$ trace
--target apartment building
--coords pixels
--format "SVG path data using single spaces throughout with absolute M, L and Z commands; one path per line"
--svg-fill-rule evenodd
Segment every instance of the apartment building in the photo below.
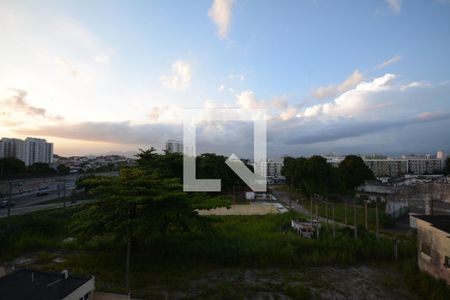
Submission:
M 27 167 L 35 163 L 44 163 L 51 164 L 53 161 L 53 143 L 48 143 L 45 139 L 33 138 L 29 137 L 24 140 L 9 138 L 2 138 L 0 141 L 0 158 L 5 157 L 13 157 L 22 160 Z
M 397 177 L 408 173 L 408 163 L 406 159 L 382 158 L 368 158 L 364 157 L 363 159 L 366 165 L 372 170 L 373 174 L 377 177 Z
M 179 141 L 173 140 L 169 140 L 166 142 L 165 149 L 167 153 L 183 153 L 183 143 Z
M 437 155 L 434 157 L 430 155 L 418 155 L 402 156 L 402 158 L 407 160 L 408 164 L 408 172 L 415 175 L 430 174 L 444 170 L 445 164 L 445 160 L 446 156 L 442 151 L 438 151 Z
M 269 161 L 262 161 L 257 164 L 254 164 L 255 172 L 257 174 L 264 177 L 279 177 L 281 176 L 281 172 L 283 165 L 283 163 L 279 161 L 271 160 L 267 160 Z

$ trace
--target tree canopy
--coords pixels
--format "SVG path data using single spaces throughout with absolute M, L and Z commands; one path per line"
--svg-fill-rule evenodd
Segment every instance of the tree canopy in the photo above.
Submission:
M 119 239 L 123 238 L 127 240 L 139 237 L 142 240 L 151 239 L 152 237 L 176 231 L 202 230 L 207 228 L 205 223 L 194 209 L 208 209 L 223 206 L 229 206 L 231 202 L 228 198 L 221 196 L 213 196 L 203 193 L 191 193 L 183 192 L 179 178 L 163 178 L 160 174 L 136 167 L 137 168 L 122 168 L 118 177 L 92 177 L 84 179 L 78 186 L 86 188 L 92 194 L 98 197 L 98 201 L 89 205 L 73 217 L 72 230 L 82 238 L 87 239 L 97 236 L 109 236 Z
M 321 156 L 313 156 L 309 158 L 300 157 L 298 158 L 286 157 L 284 160 L 283 174 L 286 178 L 289 185 L 293 187 L 301 189 L 306 195 L 319 194 L 325 194 L 340 191 L 342 186 L 341 179 L 338 175 L 336 169 L 326 162 L 326 159 Z
M 347 189 L 353 189 L 358 186 L 364 183 L 365 180 L 375 179 L 373 172 L 368 168 L 361 157 L 354 155 L 348 155 L 339 165 L 339 169 L 344 182 Z
M 329 193 L 343 192 L 345 190 L 352 190 L 357 186 L 361 184 L 366 180 L 374 178 L 373 174 L 360 157 L 353 155 L 349 155 L 341 163 L 338 168 L 333 167 L 325 161 L 327 160 L 321 156 L 313 156 L 309 158 L 300 157 L 296 158 L 290 157 L 285 157 L 284 162 L 284 166 L 282 172 L 286 178 L 288 185 L 300 189 L 305 195 L 319 194 L 323 195 Z
M 23 161 L 20 160 L 16 158 L 10 157 L 6 157 L 4 158 L 0 158 L 0 176 L 12 176 L 20 174 L 25 172 L 26 171 L 26 167 Z

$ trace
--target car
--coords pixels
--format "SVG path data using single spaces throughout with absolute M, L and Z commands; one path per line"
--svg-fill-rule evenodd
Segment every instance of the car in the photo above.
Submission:
M 48 195 L 48 192 L 39 192 L 35 195 L 38 197 L 40 197 Z
M 15 205 L 15 202 L 13 201 L 10 202 L 6 200 L 4 200 L 0 202 L 0 208 L 7 208 L 8 206 L 11 207 Z

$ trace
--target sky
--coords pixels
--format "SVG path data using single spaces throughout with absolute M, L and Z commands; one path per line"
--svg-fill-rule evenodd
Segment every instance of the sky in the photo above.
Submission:
M 327 154 L 371 154 L 434 153 L 439 149 L 450 150 L 450 0 L 420 0 L 336 1 L 314 0 L 292 1 L 233 0 L 165 1 L 16 1 L 0 0 L 0 137 L 42 137 L 54 143 L 55 154 L 68 156 L 111 152 L 133 152 L 139 148 L 162 147 L 167 139 L 182 139 L 182 119 L 186 108 L 225 108 L 266 109 L 268 156 Z M 253 151 L 253 126 L 251 122 L 215 122 L 205 118 L 197 129 L 197 152 L 215 152 L 227 155 L 232 153 L 251 158 Z

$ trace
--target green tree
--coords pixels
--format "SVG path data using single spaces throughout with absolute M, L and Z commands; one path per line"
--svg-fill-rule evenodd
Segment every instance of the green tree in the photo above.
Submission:
M 376 178 L 370 169 L 369 169 L 360 156 L 352 155 L 348 155 L 339 165 L 339 169 L 346 188 L 352 190 L 356 187 L 364 183 L 365 180 L 371 180 Z
M 150 241 L 155 237 L 178 231 L 204 230 L 208 228 L 207 223 L 194 209 L 198 207 L 211 208 L 230 205 L 224 198 L 210 197 L 206 194 L 183 192 L 178 178 L 162 178 L 138 168 L 123 168 L 118 177 L 93 177 L 85 179 L 80 185 L 88 188 L 91 193 L 99 197 L 98 201 L 88 206 L 83 210 L 75 215 L 71 227 L 72 231 L 82 240 L 87 241 L 98 236 L 109 236 L 120 242 L 125 242 L 127 246 L 126 271 L 127 290 L 129 288 L 128 277 L 130 261 L 131 245 L 133 240 Z
M 13 176 L 25 173 L 26 169 L 24 162 L 16 158 L 11 157 L 7 157 L 5 158 L 1 158 L 0 161 L 0 176 Z
M 61 173 L 68 173 L 70 172 L 70 168 L 63 164 L 61 164 L 57 166 L 57 171 Z
M 286 177 L 288 184 L 292 187 L 300 189 L 305 195 L 309 196 L 315 194 L 325 194 L 340 191 L 341 189 L 341 179 L 338 171 L 325 161 L 327 160 L 321 156 L 313 156 L 308 159 L 303 157 L 296 158 L 288 157 L 284 158 L 284 166 L 282 172 Z
M 43 163 L 35 163 L 29 167 L 28 170 L 31 173 L 41 174 L 52 173 L 56 171 L 52 168 L 51 168 L 49 164 Z
M 449 175 L 450 175 L 450 157 L 447 157 L 445 161 L 444 174 Z

